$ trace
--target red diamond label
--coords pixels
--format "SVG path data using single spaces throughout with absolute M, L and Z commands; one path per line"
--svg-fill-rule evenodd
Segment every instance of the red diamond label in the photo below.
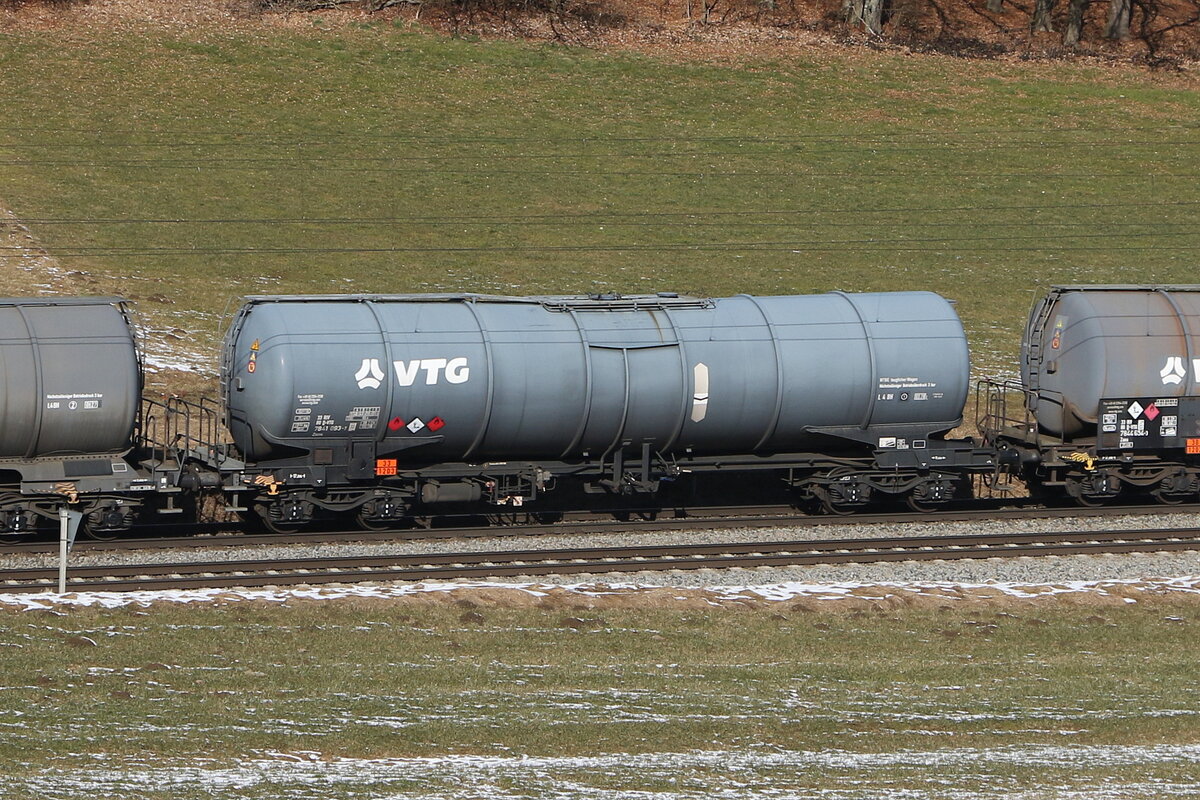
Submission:
M 394 432 L 398 431 L 405 426 L 404 420 L 399 417 L 395 417 L 388 422 L 388 429 Z
M 1144 413 L 1148 420 L 1152 421 L 1161 413 L 1154 403 L 1150 403 L 1145 410 Z
M 428 430 L 435 432 L 445 426 L 445 421 L 437 415 L 427 423 Z

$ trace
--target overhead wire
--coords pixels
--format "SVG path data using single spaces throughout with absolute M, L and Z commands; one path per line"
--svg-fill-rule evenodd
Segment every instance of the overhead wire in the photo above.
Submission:
M 400 225 L 439 226 L 486 225 L 507 228 L 544 225 L 648 227 L 679 225 L 691 228 L 727 226 L 731 218 L 744 228 L 782 227 L 798 216 L 975 213 L 1158 209 L 1195 207 L 1200 201 L 1177 201 L 970 206 L 706 211 L 577 212 L 519 215 L 341 217 L 83 218 L 51 217 L 22 219 L 28 225 Z M 980 249 L 955 247 L 913 248 L 916 243 L 1027 241 L 1035 236 L 974 236 L 962 237 L 760 242 L 683 242 L 652 244 L 434 246 L 422 247 L 129 247 L 67 247 L 57 256 L 74 257 L 116 255 L 234 255 L 439 252 L 585 252 L 663 250 L 797 249 L 807 252 L 834 247 L 845 252 L 899 249 L 914 253 Z M 431 174 L 428 168 L 345 167 L 332 164 L 507 160 L 734 156 L 763 157 L 760 152 L 690 150 L 628 153 L 572 153 L 432 154 L 393 156 L 243 157 L 212 159 L 73 159 L 17 158 L 0 161 L 0 165 L 22 165 L 224 170 L 264 167 L 289 170 L 319 168 L 324 171 Z M 1170 125 L 1131 129 L 1102 127 L 996 129 L 948 132 L 904 131 L 839 136 L 818 134 L 788 137 L 691 137 L 684 135 L 653 137 L 428 137 L 333 135 L 337 141 L 386 141 L 429 144 L 528 143 L 541 144 L 680 143 L 795 144 L 896 141 L 913 138 L 957 137 L 1023 133 L 1190 131 L 1198 126 Z M 689 178 L 740 177 L 837 178 L 863 181 L 928 174 L 901 170 L 866 175 L 853 171 L 666 170 L 490 169 L 473 166 L 469 169 L 438 168 L 435 174 L 540 175 Z M 1108 229 L 1156 225 L 1154 233 L 1118 231 L 1103 234 L 1071 233 L 1069 229 L 1093 224 L 1088 220 L 1062 221 L 1047 220 L 899 221 L 874 220 L 875 227 L 1004 229 L 1009 227 L 1066 229 L 1057 239 L 1189 236 L 1191 232 L 1163 231 L 1192 222 L 1122 220 L 1104 223 Z M 1097 177 L 1196 178 L 1193 172 L 1149 172 L 1143 169 L 1132 172 L 994 172 L 942 171 L 943 178 L 1093 179 Z M 986 142 L 985 149 L 1038 146 L 1167 147 L 1192 146 L 1200 141 L 1161 140 Z M 165 148 L 210 147 L 319 146 L 312 141 L 255 139 L 235 142 L 158 142 L 151 145 Z M 0 143 L 0 148 L 144 147 L 146 142 Z M 942 152 L 980 143 L 942 140 L 921 146 L 889 147 L 879 155 L 897 152 Z M 1031 248 L 989 247 L 998 250 L 1089 250 L 1094 248 L 1046 243 Z M 1158 242 L 1152 246 L 1106 247 L 1114 250 L 1191 249 L 1195 246 Z M 859 226 L 853 222 L 809 222 L 831 228 Z M 257 136 L 257 132 L 204 134 L 216 136 Z M 56 129 L 0 127 L 0 132 Z M 832 153 L 861 152 L 862 147 L 821 151 Z M 0 252 L 2 258 L 25 257 Z
M 744 134 L 728 135 L 692 134 L 685 130 L 657 135 L 592 135 L 569 136 L 535 135 L 416 135 L 402 132 L 334 131 L 306 129 L 295 134 L 281 134 L 278 129 L 244 128 L 215 129 L 199 131 L 193 128 L 90 128 L 71 126 L 0 126 L 0 133 L 72 134 L 93 136 L 168 137 L 193 136 L 253 138 L 245 144 L 282 142 L 310 141 L 316 138 L 344 141 L 390 141 L 420 144 L 538 143 L 555 142 L 589 143 L 600 142 L 720 142 L 741 141 L 764 142 L 789 142 L 823 140 L 891 140 L 907 138 L 936 137 L 1000 136 L 1019 134 L 1038 136 L 1086 133 L 1142 133 L 1164 131 L 1200 131 L 1200 124 L 1173 122 L 1168 124 L 1110 126 L 1096 125 L 1019 126 L 984 128 L 962 128 L 954 130 L 901 129 L 891 126 L 888 130 L 868 131 L 831 131 L 827 133 L 793 134 L 785 136 Z

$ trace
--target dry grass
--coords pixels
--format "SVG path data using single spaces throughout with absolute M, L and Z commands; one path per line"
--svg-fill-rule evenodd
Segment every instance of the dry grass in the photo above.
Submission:
M 1152 29 L 1171 29 L 1150 48 L 1143 42 L 1111 42 L 1100 38 L 1107 6 L 1099 3 L 1089 5 L 1085 41 L 1077 48 L 1063 48 L 1057 34 L 1029 34 L 1028 6 L 1006 3 L 1000 15 L 982 14 L 972 4 L 903 0 L 893 4 L 892 22 L 881 38 L 843 26 L 837 0 L 762 3 L 755 0 L 619 0 L 577 4 L 586 14 L 563 13 L 571 4 L 548 4 L 556 13 L 522 11 L 537 6 L 529 2 L 510 9 L 501 1 L 399 3 L 377 12 L 378 3 L 266 2 L 262 0 L 13 0 L 0 3 L 0 28 L 71 29 L 86 33 L 149 26 L 196 32 L 209 28 L 250 33 L 264 28 L 308 32 L 377 25 L 396 26 L 497 39 L 537 39 L 558 41 L 612 51 L 632 51 L 687 60 L 731 64 L 820 52 L 847 55 L 867 48 L 1017 62 L 1071 60 L 1082 63 L 1138 63 L 1173 67 L 1162 76 L 1169 82 L 1177 69 L 1194 63 L 1200 50 L 1200 33 L 1188 24 L 1194 12 L 1188 3 L 1158 3 Z M 705 4 L 714 9 L 706 18 Z
M 34 781 L 51 764 L 60 775 L 81 776 L 131 767 L 231 766 L 254 754 L 301 753 L 320 760 L 476 754 L 561 757 L 625 753 L 677 753 L 699 750 L 879 753 L 972 747 L 1187 745 L 1195 742 L 1195 707 L 1197 700 L 1189 646 L 1199 620 L 1196 603 L 1169 600 L 1080 608 L 1065 603 L 969 606 L 950 601 L 912 609 L 876 601 L 859 608 L 797 604 L 682 605 L 661 592 L 659 606 L 552 596 L 516 608 L 493 591 L 403 602 L 239 603 L 0 615 L 7 691 L 0 694 L 0 715 L 24 722 L 6 727 L 0 750 L 12 782 Z M 1109 779 L 1119 785 L 1146 772 L 1138 763 L 1112 768 L 1080 762 L 1060 777 L 1071 785 Z M 886 771 L 857 776 L 868 785 L 895 791 L 923 777 Z M 205 787 L 178 785 L 162 797 L 201 797 Z M 656 777 L 622 776 L 628 790 L 650 788 Z M 1037 787 L 1046 775 L 1014 766 L 1016 778 Z M 833 789 L 842 776 L 831 773 L 807 789 Z M 329 797 L 365 796 L 343 786 L 328 786 Z

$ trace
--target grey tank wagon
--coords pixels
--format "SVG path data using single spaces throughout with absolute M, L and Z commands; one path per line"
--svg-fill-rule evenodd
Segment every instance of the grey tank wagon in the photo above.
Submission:
M 130 463 L 139 422 L 143 375 L 137 337 L 125 301 L 115 298 L 0 298 L 0 533 L 19 533 L 36 527 L 42 520 L 57 519 L 59 506 L 68 501 L 83 517 L 90 531 L 121 530 L 130 526 L 141 504 L 139 496 L 156 488 L 149 474 Z
M 548 489 L 567 480 L 584 493 L 648 497 L 687 475 L 771 471 L 796 496 L 848 511 L 885 494 L 925 507 L 947 502 L 963 489 L 965 474 L 993 469 L 993 461 L 969 441 L 947 442 L 944 434 L 959 424 L 969 385 L 968 346 L 952 304 L 931 292 L 834 294 L 704 299 L 677 296 L 505 297 L 466 295 L 250 296 L 235 317 L 224 343 L 221 372 L 225 421 L 242 463 L 241 482 L 256 481 L 256 510 L 272 528 L 302 525 L 320 514 L 353 512 L 366 526 L 391 524 L 423 507 L 446 502 L 481 502 L 508 507 L 542 500 Z
M 1021 385 L 992 383 L 985 387 L 991 399 L 979 427 L 1002 459 L 1036 494 L 1065 493 L 1084 504 L 1105 503 L 1126 492 L 1149 493 L 1166 504 L 1196 499 L 1200 480 L 1200 286 L 1071 285 L 1054 287 L 1033 307 L 1021 342 Z

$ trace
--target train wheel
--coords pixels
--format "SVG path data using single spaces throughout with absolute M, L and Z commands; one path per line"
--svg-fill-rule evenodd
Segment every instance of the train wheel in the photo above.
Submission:
M 102 500 L 101 504 L 84 512 L 79 529 L 80 535 L 98 541 L 111 541 L 129 533 L 141 510 L 141 503 L 134 503 L 121 499 L 114 500 Z
M 1194 495 L 1165 491 L 1160 488 L 1156 488 L 1150 493 L 1157 503 L 1168 505 L 1178 505 L 1190 500 L 1194 499 Z
M 395 527 L 399 524 L 400 520 L 374 519 L 369 517 L 364 509 L 360 508 L 355 515 L 355 520 L 358 526 L 364 530 L 371 531 L 386 531 Z
M 274 508 L 278 515 L 279 507 L 268 503 L 254 503 L 254 509 L 255 515 L 266 530 L 272 533 L 283 534 L 295 533 L 311 520 L 307 518 L 291 519 L 285 520 L 272 514 Z
M 1072 492 L 1071 497 L 1079 506 L 1092 508 L 1105 506 L 1115 498 L 1116 494 L 1101 495 L 1078 492 L 1079 493 Z
M 1189 501 L 1194 501 L 1197 496 L 1197 484 L 1195 478 L 1185 472 L 1179 472 L 1162 479 L 1150 492 L 1157 502 L 1166 505 L 1177 505 Z
M 269 533 L 284 534 L 296 533 L 303 527 L 303 523 L 285 523 L 272 520 L 269 518 L 263 518 L 263 525 Z
M 962 491 L 966 482 L 966 492 L 970 494 L 970 486 L 968 482 L 945 479 L 936 479 L 920 483 L 913 487 L 905 496 L 905 503 L 910 509 L 922 513 L 931 513 L 944 507 Z
M 1121 484 L 1115 477 L 1098 474 L 1082 480 L 1074 478 L 1068 478 L 1065 482 L 1065 488 L 1068 495 L 1078 504 L 1085 507 L 1100 507 L 1107 504 L 1119 496 Z
M 843 474 L 838 470 L 833 470 L 827 477 L 835 479 L 831 483 L 814 485 L 811 490 L 813 495 L 820 503 L 825 513 L 841 516 L 864 512 L 873 499 L 872 490 L 866 483 L 855 479 L 854 474 Z
M 370 531 L 383 531 L 396 529 L 404 525 L 409 508 L 408 504 L 398 497 L 389 495 L 381 495 L 362 504 L 355 510 L 355 521 L 360 528 Z
M 822 510 L 831 515 L 842 516 L 846 516 L 854 514 L 860 509 L 855 506 L 837 503 L 830 500 L 823 499 L 821 503 Z
M 80 523 L 79 534 L 89 539 L 97 541 L 112 541 L 118 538 L 124 531 L 99 528 L 93 524 L 89 524 L 89 520 L 86 516 Z
M 816 492 L 821 508 L 824 512 L 831 515 L 842 516 L 850 515 L 862 509 L 862 504 L 854 504 L 841 501 L 831 493 L 819 487 Z
M 46 519 L 25 509 L 17 508 L 11 508 L 0 512 L 0 537 L 0 545 L 7 544 L 16 544 L 25 540 L 29 535 L 38 533 L 39 528 L 46 528 Z
M 932 513 L 938 510 L 944 503 L 931 500 L 923 496 L 919 496 L 914 493 L 908 493 L 904 498 L 907 506 L 912 510 L 921 513 Z

